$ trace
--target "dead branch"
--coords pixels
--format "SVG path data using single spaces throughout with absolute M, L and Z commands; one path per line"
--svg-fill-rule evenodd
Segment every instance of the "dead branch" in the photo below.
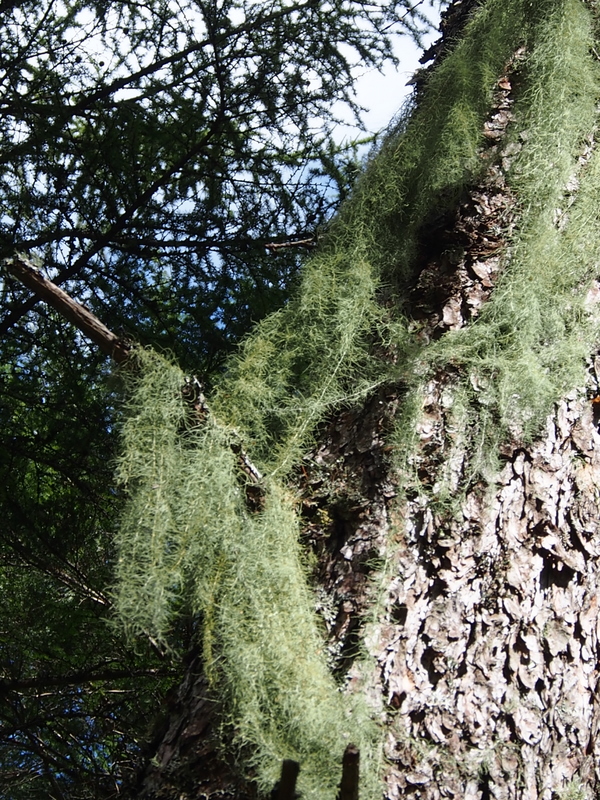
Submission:
M 300 247 L 311 248 L 317 245 L 317 241 L 315 236 L 311 236 L 304 239 L 287 241 L 285 242 L 271 242 L 264 245 L 271 252 L 276 252 L 280 250 L 287 249 L 294 247 Z
M 81 304 L 76 302 L 65 292 L 42 274 L 27 257 L 20 254 L 11 259 L 6 259 L 4 263 L 10 274 L 30 289 L 80 330 L 105 353 L 110 356 L 118 363 L 122 363 L 128 358 L 130 351 L 129 345 L 109 330 L 94 314 Z
M 44 276 L 26 256 L 20 254 L 4 262 L 9 273 L 26 286 L 61 314 L 84 334 L 105 353 L 110 356 L 118 363 L 123 363 L 131 356 L 131 346 L 112 332 L 87 308 L 73 299 L 64 291 Z M 238 466 L 246 484 L 248 505 L 254 510 L 262 510 L 264 498 L 264 488 L 262 484 L 262 475 L 249 458 L 239 442 L 232 442 L 230 446 L 237 457 Z M 182 389 L 184 399 L 193 410 L 198 422 L 205 420 L 210 413 L 201 385 L 197 378 L 187 379 Z

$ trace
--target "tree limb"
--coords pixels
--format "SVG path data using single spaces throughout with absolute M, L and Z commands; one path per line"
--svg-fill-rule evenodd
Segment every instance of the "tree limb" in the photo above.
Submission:
M 127 361 L 131 352 L 129 344 L 115 335 L 90 311 L 49 280 L 23 255 L 18 255 L 4 262 L 8 271 L 37 295 L 58 311 L 81 331 L 105 353 L 110 356 L 119 364 Z M 231 449 L 236 454 L 240 471 L 244 476 L 246 484 L 248 506 L 254 510 L 261 510 L 264 497 L 264 488 L 262 484 L 262 475 L 246 454 L 240 443 L 232 442 Z M 202 385 L 195 379 L 191 379 L 182 388 L 183 397 L 200 422 L 210 413 L 202 391 Z
M 29 259 L 22 255 L 18 255 L 13 258 L 5 260 L 5 265 L 10 274 L 30 289 L 38 296 L 54 308 L 81 331 L 105 353 L 113 358 L 118 363 L 122 363 L 128 358 L 130 350 L 129 345 L 109 330 L 95 315 L 82 305 L 73 300 L 69 295 L 42 274 Z
M 0 696 L 9 692 L 20 692 L 32 690 L 77 686 L 83 683 L 106 682 L 127 679 L 134 677 L 146 677 L 155 678 L 168 677 L 173 674 L 172 670 L 161 668 L 137 669 L 100 669 L 92 668 L 60 676 L 38 676 L 30 678 L 16 679 L 10 679 L 0 678 Z
M 146 205 L 152 197 L 163 185 L 186 165 L 193 157 L 197 155 L 214 134 L 218 133 L 221 118 L 218 114 L 206 132 L 177 162 L 167 169 L 142 192 L 132 205 L 117 218 L 106 233 L 98 239 L 88 252 L 84 253 L 69 267 L 59 275 L 54 286 L 78 275 L 82 268 L 89 263 L 90 259 L 102 250 L 111 239 L 122 231 L 140 208 Z M 0 325 L 0 335 L 7 333 L 10 328 L 19 321 L 21 317 L 35 305 L 36 300 L 30 298 L 11 311 Z M 6 260 L 10 270 L 10 262 L 20 261 L 30 268 L 37 272 L 36 268 L 23 256 L 17 256 L 16 259 Z M 45 299 L 47 298 L 26 281 L 14 273 L 23 283 Z M 114 356 L 117 361 L 123 361 L 126 355 L 119 360 L 118 356 Z

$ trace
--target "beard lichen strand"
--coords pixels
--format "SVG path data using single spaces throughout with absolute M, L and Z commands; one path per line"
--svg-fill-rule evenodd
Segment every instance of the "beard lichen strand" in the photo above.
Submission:
M 582 381 L 585 360 L 593 345 L 596 325 L 582 303 L 594 275 L 594 234 L 585 217 L 594 221 L 598 200 L 590 170 L 591 147 L 589 138 L 597 117 L 598 68 L 589 53 L 589 21 L 581 3 L 568 3 L 553 16 L 562 15 L 555 32 L 567 38 L 562 49 L 546 35 L 524 62 L 519 81 L 522 87 L 514 112 L 519 119 L 511 124 L 502 160 L 512 204 L 510 233 L 503 261 L 503 273 L 490 300 L 481 307 L 479 320 L 467 327 L 461 323 L 460 307 L 454 317 L 456 334 L 442 337 L 425 355 L 438 371 L 447 362 L 464 373 L 463 391 L 470 394 L 473 417 L 487 416 L 499 435 L 491 438 L 486 450 L 493 455 L 503 437 L 532 438 L 562 392 Z M 569 224 L 556 210 L 568 205 Z M 543 107 L 541 97 L 546 97 L 547 107 Z
M 426 257 L 407 305 L 407 313 L 414 321 L 411 326 L 419 340 L 426 343 L 441 336 L 448 330 L 457 330 L 478 316 L 480 310 L 491 294 L 507 257 L 508 246 L 515 222 L 515 197 L 506 180 L 506 174 L 519 145 L 505 143 L 507 128 L 514 119 L 512 82 L 526 51 L 521 46 L 514 54 L 496 83 L 490 112 L 483 128 L 484 143 L 477 154 L 483 165 L 483 175 L 476 185 L 468 188 L 458 208 L 434 225 L 425 223 L 420 237 Z
M 124 424 L 120 476 L 131 492 L 118 535 L 119 555 L 115 607 L 123 622 L 134 632 L 143 632 L 169 644 L 173 618 L 182 606 L 203 621 L 197 644 L 202 650 L 205 692 L 215 702 L 213 733 L 221 727 L 223 743 L 246 764 L 245 777 L 251 776 L 263 793 L 271 789 L 277 778 L 282 758 L 292 758 L 303 763 L 302 792 L 309 798 L 334 797 L 342 754 L 351 737 L 365 753 L 364 795 L 373 797 L 377 783 L 377 732 L 358 702 L 346 704 L 328 670 L 299 545 L 294 499 L 288 490 L 267 480 L 261 513 L 249 511 L 239 479 L 236 454 L 231 449 L 231 433 L 211 414 L 205 414 L 202 425 L 185 425 L 190 411 L 180 393 L 185 380 L 180 370 L 157 354 L 140 349 L 136 355 L 139 370 L 130 377 L 129 415 Z
M 359 643 L 366 611 L 371 601 L 370 578 L 387 549 L 389 505 L 396 493 L 394 486 L 395 465 L 387 452 L 386 440 L 405 390 L 400 387 L 385 387 L 369 398 L 364 407 L 341 411 L 319 429 L 317 446 L 304 457 L 294 479 L 302 497 L 303 537 L 316 556 L 317 569 L 315 579 L 323 593 L 320 608 L 329 636 L 330 662 L 338 675 L 346 674 L 360 654 Z M 456 213 L 453 225 L 436 238 L 436 253 L 431 253 L 420 274 L 406 311 L 415 321 L 416 336 L 422 343 L 468 323 L 491 294 L 508 246 L 508 238 L 513 228 L 515 199 L 507 184 L 505 172 L 511 160 L 503 145 L 507 127 L 514 118 L 511 111 L 513 104 L 511 77 L 524 58 L 524 48 L 519 48 L 508 62 L 495 87 L 491 110 L 484 125 L 484 142 L 479 153 L 486 170 L 477 185 L 468 190 Z M 469 309 L 460 316 L 460 322 L 448 323 L 449 307 Z M 447 256 L 450 249 L 461 250 L 461 258 L 454 263 Z M 450 382 L 447 376 L 439 382 L 446 387 Z

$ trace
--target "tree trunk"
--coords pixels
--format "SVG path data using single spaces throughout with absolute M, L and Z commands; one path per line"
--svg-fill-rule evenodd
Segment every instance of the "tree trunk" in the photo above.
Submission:
M 600 786 L 600 745 L 596 744 L 600 707 L 595 691 L 598 678 L 600 547 L 597 541 L 600 470 L 599 397 L 600 361 L 590 349 L 587 378 L 567 389 L 531 437 L 516 423 L 497 446 L 497 469 L 477 467 L 469 415 L 460 417 L 455 410 L 465 370 L 451 359 L 428 372 L 418 392 L 420 407 L 405 445 L 409 456 L 403 466 L 391 457 L 390 435 L 407 397 L 404 384 L 386 385 L 360 407 L 340 411 L 321 427 L 318 443 L 295 474 L 301 494 L 305 544 L 317 555 L 318 608 L 328 629 L 331 666 L 351 692 L 359 677 L 368 677 L 372 703 L 387 727 L 385 797 L 511 799 L 597 796 Z M 521 69 L 535 43 L 516 46 L 496 80 L 483 130 L 479 156 L 486 167 L 441 218 L 422 220 L 417 266 L 404 303 L 422 342 L 436 342 L 475 323 L 507 271 L 515 248 L 513 234 L 523 223 L 523 203 L 508 177 L 514 160 L 528 140 L 515 104 L 522 78 Z M 252 790 L 240 788 L 210 743 L 210 717 L 198 663 L 194 660 L 141 782 L 140 797 L 239 797 Z M 556 231 L 568 228 L 565 208 L 576 201 L 580 180 L 595 152 L 594 129 L 573 158 L 573 178 L 564 185 L 562 212 L 554 214 Z M 432 51 L 442 61 L 476 3 L 457 0 L 446 14 L 445 40 Z M 485 407 L 487 387 L 473 371 L 467 379 Z M 581 284 L 592 309 L 599 297 L 598 284 Z M 357 658 L 362 642 L 372 661 Z
M 598 527 L 599 437 L 590 402 L 573 391 L 548 419 L 544 436 L 531 447 L 506 447 L 504 468 L 487 486 L 481 485 L 468 492 L 458 513 L 441 513 L 420 497 L 405 503 L 406 536 L 395 556 L 397 568 L 388 590 L 387 612 L 371 634 L 371 653 L 377 658 L 381 691 L 387 703 L 398 712 L 390 720 L 388 795 L 393 798 L 409 791 L 420 797 L 550 797 L 580 782 L 584 797 L 598 791 L 598 697 L 598 545 L 594 540 Z M 421 431 L 424 446 L 432 433 L 444 440 L 439 446 L 447 458 L 450 443 L 441 402 L 443 382 L 431 386 L 428 418 Z M 421 458 L 425 470 L 431 469 L 431 452 Z

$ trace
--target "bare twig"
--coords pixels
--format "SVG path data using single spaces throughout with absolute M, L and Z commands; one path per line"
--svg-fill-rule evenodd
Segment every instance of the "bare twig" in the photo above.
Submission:
M 315 236 L 311 236 L 307 238 L 282 242 L 271 242 L 264 245 L 271 252 L 276 252 L 280 250 L 296 247 L 304 247 L 311 248 L 317 245 L 317 241 Z
M 342 771 L 342 777 L 338 796 L 338 800 L 358 800 L 359 792 L 359 767 L 360 753 L 358 747 L 353 744 L 349 744 L 346 748 L 343 756 Z

